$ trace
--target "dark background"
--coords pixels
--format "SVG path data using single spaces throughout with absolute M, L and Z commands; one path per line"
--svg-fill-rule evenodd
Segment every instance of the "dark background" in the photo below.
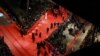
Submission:
M 100 22 L 99 17 L 100 19 L 99 15 L 99 11 L 98 13 L 99 9 L 99 3 L 96 3 L 99 1 L 95 0 L 53 0 L 54 2 L 61 5 L 75 14 L 79 15 L 80 16 L 88 21 L 89 21 L 95 25 L 98 26 L 100 26 Z M 26 4 L 27 0 L 0 0 L 0 4 L 4 4 L 4 5 L 6 4 L 2 2 L 5 1 L 6 3 L 7 4 L 8 4 L 6 7 L 10 5 L 11 6 L 15 5 L 13 6 L 21 6 L 21 8 L 26 7 Z M 32 0 L 32 1 L 36 2 L 33 0 Z M 14 4 L 12 5 L 10 4 Z M 38 0 L 36 0 L 36 1 L 37 1 Z
M 98 4 L 100 3 L 96 3 L 99 1 L 95 0 L 53 0 L 54 2 L 61 5 L 75 14 L 76 14 L 80 16 L 88 21 L 92 23 L 96 26 L 99 26 L 100 28 L 100 21 L 99 18 L 100 20 L 99 14 L 98 10 L 99 12 L 99 8 Z M 100 53 L 100 43 L 97 43 L 93 44 L 94 45 L 88 47 L 75 52 L 70 54 L 69 56 L 92 56 L 90 55 L 95 56 L 100 56 L 99 51 Z
M 99 1 L 93 0 L 52 0 L 55 2 L 61 5 L 69 10 L 75 14 L 76 14 L 87 20 L 96 25 L 99 25 L 100 27 L 100 22 L 99 17 L 100 19 L 99 15 L 99 11 L 98 13 L 99 9 L 98 10 L 99 6 L 96 6 L 99 4 L 97 2 Z

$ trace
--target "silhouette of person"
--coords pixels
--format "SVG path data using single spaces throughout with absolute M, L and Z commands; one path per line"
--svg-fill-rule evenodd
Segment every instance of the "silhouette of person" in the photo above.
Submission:
M 59 26 L 59 23 L 57 23 L 57 26 Z
M 39 34 L 39 37 L 41 37 L 41 31 Z
M 56 23 L 54 23 L 54 28 L 56 25 Z
M 35 35 L 36 34 L 32 33 L 32 38 L 33 42 L 35 39 Z
M 53 24 L 51 22 L 50 28 L 52 29 L 53 28 Z
M 45 50 L 45 42 L 42 42 L 42 46 Z
M 38 49 L 37 54 L 37 56 L 41 55 L 40 54 L 40 49 Z
M 49 28 L 47 28 L 46 31 L 47 34 L 49 32 Z
M 40 54 L 40 50 L 41 46 L 40 43 L 37 43 L 37 48 L 38 52 L 37 50 L 37 56 L 41 55 Z

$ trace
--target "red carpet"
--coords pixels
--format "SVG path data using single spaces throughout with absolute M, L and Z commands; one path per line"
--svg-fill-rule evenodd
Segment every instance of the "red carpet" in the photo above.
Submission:
M 33 27 L 28 30 L 28 34 L 22 37 L 19 32 L 17 26 L 16 28 L 16 24 L 14 23 L 4 26 L 0 26 L 0 35 L 3 35 L 5 38 L 4 39 L 6 43 L 9 47 L 11 51 L 13 54 L 13 55 L 18 56 L 37 56 L 37 44 L 35 44 L 41 41 L 43 41 L 48 38 L 48 35 L 49 37 L 56 28 L 57 30 L 57 27 L 53 27 L 55 28 L 49 30 L 49 33 L 46 33 L 46 28 L 49 27 L 50 29 L 50 24 L 56 22 L 63 23 L 62 17 L 60 15 L 56 17 L 52 15 L 54 14 L 49 10 L 45 13 L 47 13 L 47 18 L 46 20 L 45 15 L 42 15 L 38 21 L 36 21 L 36 23 L 32 26 Z M 36 32 L 36 28 L 38 30 L 38 34 L 40 31 L 42 35 L 40 36 L 42 37 L 36 36 L 35 37 L 35 41 L 32 41 L 32 37 L 30 36 L 32 36 L 32 32 Z M 62 7 L 62 12 L 66 20 L 68 18 L 67 11 L 68 10 L 66 10 L 63 8 Z M 41 47 L 41 56 L 44 56 L 42 55 L 44 51 L 43 50 Z M 48 56 L 52 56 L 49 54 L 48 52 Z M 48 50 L 48 48 L 45 49 Z

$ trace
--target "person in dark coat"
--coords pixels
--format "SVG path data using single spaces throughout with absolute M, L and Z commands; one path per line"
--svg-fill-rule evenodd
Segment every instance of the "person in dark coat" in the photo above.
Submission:
M 40 54 L 40 49 L 38 49 L 37 54 L 37 56 L 41 55 Z
M 35 35 L 36 34 L 32 33 L 32 38 L 33 42 L 35 39 Z
M 45 50 L 45 42 L 42 42 L 42 46 Z
M 41 55 L 40 54 L 40 50 L 41 46 L 40 43 L 37 43 L 37 48 L 38 52 L 37 50 L 37 56 Z
M 53 24 L 51 22 L 50 28 L 52 29 L 53 28 Z
M 57 26 L 59 26 L 59 22 L 58 21 Z
M 42 33 L 40 31 L 39 36 L 40 38 L 42 34 Z
M 56 23 L 54 23 L 54 28 L 56 25 Z
M 47 34 L 49 32 L 49 28 L 47 28 L 46 31 Z

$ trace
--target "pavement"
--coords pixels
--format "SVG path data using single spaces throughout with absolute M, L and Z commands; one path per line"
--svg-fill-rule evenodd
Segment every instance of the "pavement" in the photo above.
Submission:
M 67 49 L 65 55 L 67 55 L 71 53 L 72 52 L 74 52 L 80 49 L 81 48 L 79 48 L 85 38 L 86 34 L 87 36 L 88 30 L 92 27 L 90 26 L 94 26 L 92 24 L 86 21 L 81 18 L 80 17 L 80 22 L 83 23 L 84 21 L 85 25 L 84 24 L 85 28 L 84 26 L 85 30 L 85 33 L 82 32 L 82 29 L 77 32 L 75 36 L 70 35 L 68 30 L 69 28 L 73 28 L 74 27 L 74 23 L 69 24 L 66 28 L 64 32 L 63 30 L 63 35 L 65 35 L 67 40 L 66 45 L 67 43 Z
M 84 40 L 87 35 L 88 31 L 90 30 L 92 25 L 90 24 L 86 25 L 85 24 L 85 29 L 86 29 L 85 33 L 82 32 L 81 34 L 77 36 L 77 39 L 72 48 L 73 48 L 73 51 L 76 51 L 80 49 L 80 46 Z

